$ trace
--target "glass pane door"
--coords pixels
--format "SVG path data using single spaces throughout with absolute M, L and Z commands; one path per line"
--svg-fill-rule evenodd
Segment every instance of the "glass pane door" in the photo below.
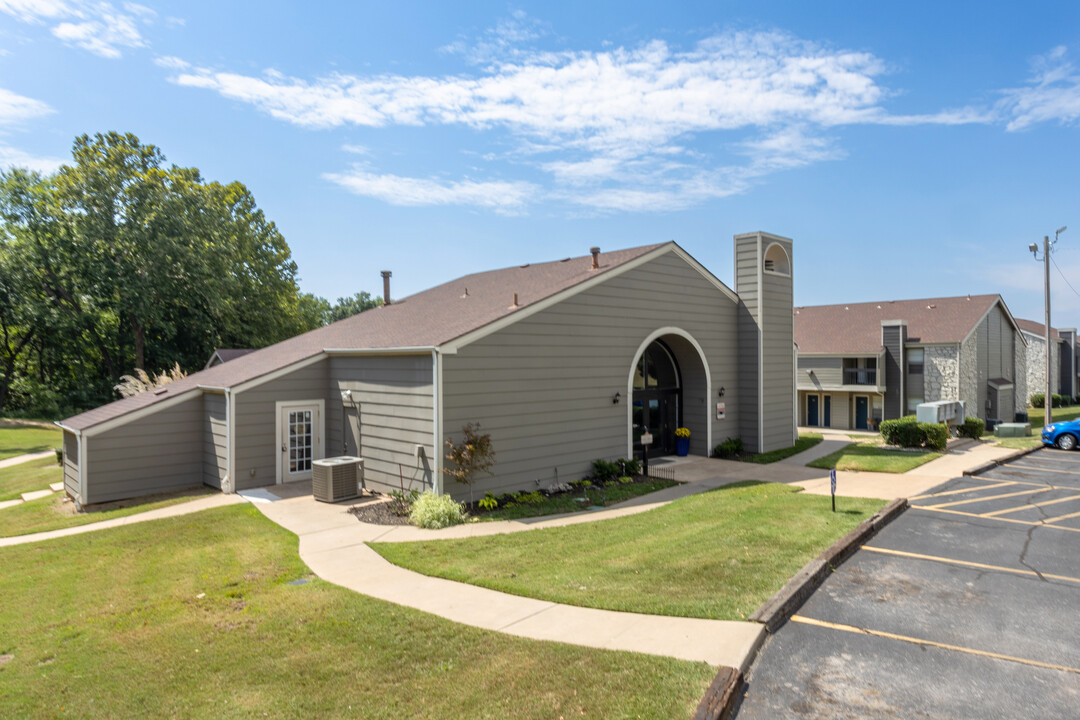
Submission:
M 312 412 L 309 408 L 302 410 L 289 410 L 288 415 L 288 471 L 293 474 L 310 472 L 312 468 L 313 446 Z

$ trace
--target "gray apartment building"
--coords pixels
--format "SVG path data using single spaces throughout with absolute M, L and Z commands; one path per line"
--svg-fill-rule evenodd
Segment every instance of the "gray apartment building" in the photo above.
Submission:
M 940 400 L 963 400 L 968 415 L 1010 421 L 1027 406 L 1027 342 L 1000 295 L 986 295 L 912 300 L 901 300 L 794 308 L 794 330 L 798 350 L 797 373 L 797 412 L 800 425 L 849 429 L 875 429 L 880 421 L 913 414 L 918 403 Z
M 1076 328 L 1060 329 L 1051 327 L 1050 337 L 1051 385 L 1051 393 L 1064 395 L 1073 398 L 1080 394 L 1080 387 L 1077 382 L 1077 362 L 1080 349 L 1077 345 L 1077 332 Z M 1033 394 L 1045 392 L 1046 363 L 1046 348 L 1045 323 L 1024 319 L 1016 319 L 1028 345 L 1026 377 L 1028 399 Z
M 494 476 L 477 483 L 479 493 L 534 489 L 583 477 L 593 459 L 638 455 L 645 430 L 653 436 L 652 454 L 673 453 L 676 427 L 690 428 L 690 453 L 704 457 L 726 437 L 740 437 L 751 452 L 792 446 L 795 438 L 792 280 L 794 269 L 792 241 L 757 231 L 734 237 L 735 287 L 730 289 L 674 242 L 560 260 L 473 274 L 247 354 L 218 354 L 206 369 L 159 389 L 117 401 L 64 420 L 65 489 L 79 504 L 85 505 L 205 484 L 229 492 L 311 478 L 313 460 L 340 455 L 363 456 L 368 488 L 387 490 L 409 487 L 463 496 L 467 488 L 443 481 L 444 443 L 472 421 L 491 434 L 496 455 Z

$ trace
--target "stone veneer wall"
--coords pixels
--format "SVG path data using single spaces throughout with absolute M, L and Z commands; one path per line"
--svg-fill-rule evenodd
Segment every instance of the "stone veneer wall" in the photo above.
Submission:
M 978 406 L 978 391 L 979 377 L 977 351 L 977 333 L 973 333 L 961 344 L 958 378 L 960 391 L 959 398 L 965 405 L 965 412 L 968 416 L 979 417 L 983 414 Z
M 1026 377 L 1027 393 L 1025 397 L 1029 400 L 1031 395 L 1044 392 L 1045 386 L 1045 342 L 1043 337 L 1025 331 L 1024 336 L 1028 344 L 1027 348 Z M 1059 358 L 1058 343 L 1051 342 L 1051 393 L 1059 392 L 1059 372 L 1053 372 L 1059 365 Z
M 958 345 L 932 345 L 924 347 L 924 391 L 923 398 L 925 402 L 929 402 L 941 400 L 959 400 L 959 370 Z

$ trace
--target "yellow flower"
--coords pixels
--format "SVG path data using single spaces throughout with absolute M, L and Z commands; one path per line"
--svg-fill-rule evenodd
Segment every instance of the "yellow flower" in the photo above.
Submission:
M 676 429 L 675 433 L 676 437 L 681 438 L 689 438 L 691 434 L 690 429 L 683 427 L 681 427 Z

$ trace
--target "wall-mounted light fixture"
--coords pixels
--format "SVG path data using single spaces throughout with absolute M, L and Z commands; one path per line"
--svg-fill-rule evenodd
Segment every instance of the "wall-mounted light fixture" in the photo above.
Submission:
M 724 397 L 725 393 L 725 389 L 722 385 L 719 389 L 718 393 L 718 397 Z
M 620 401 L 621 396 L 621 392 L 617 392 L 613 395 L 612 400 L 613 405 L 618 405 Z

